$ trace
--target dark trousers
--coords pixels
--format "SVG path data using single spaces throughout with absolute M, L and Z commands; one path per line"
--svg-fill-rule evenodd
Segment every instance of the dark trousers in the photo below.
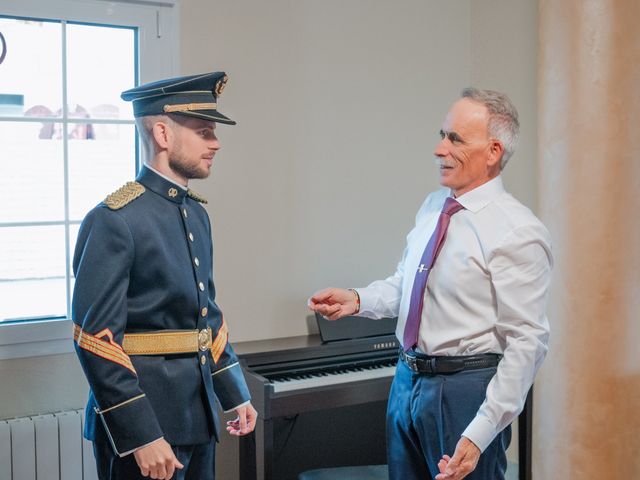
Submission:
M 177 458 L 185 467 L 181 470 L 176 469 L 172 479 L 177 480 L 215 480 L 215 439 L 213 436 L 209 443 L 187 446 L 173 446 L 172 448 Z M 94 448 L 99 480 L 147 480 L 151 477 L 143 477 L 132 453 L 124 457 L 116 456 L 108 441 L 97 438 L 94 444 Z
M 417 480 L 434 479 L 439 472 L 437 465 L 443 454 L 453 455 L 462 433 L 474 417 L 485 398 L 487 386 L 496 371 L 496 367 L 466 371 L 445 375 L 429 375 L 412 372 L 403 361 L 399 361 L 391 389 L 387 412 L 387 450 L 390 480 Z M 505 451 L 511 440 L 511 429 L 507 426 L 482 454 L 475 470 L 464 480 L 504 480 L 507 464 Z

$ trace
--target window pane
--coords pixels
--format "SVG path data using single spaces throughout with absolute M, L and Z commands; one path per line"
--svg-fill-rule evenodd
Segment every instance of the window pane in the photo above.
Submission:
M 70 220 L 82 220 L 88 211 L 105 198 L 104 197 L 135 177 L 135 129 L 134 125 L 92 124 L 95 140 L 69 140 L 69 192 Z
M 6 56 L 0 68 L 0 116 L 49 116 L 60 113 L 62 93 L 61 23 L 0 18 L 0 28 L 6 43 Z
M 62 141 L 51 139 L 53 123 L 30 123 L 0 122 L 0 206 L 0 222 L 64 221 L 64 174 Z
M 74 114 L 78 118 L 86 117 L 101 118 L 133 119 L 131 104 L 120 99 L 121 92 L 133 87 L 135 82 L 134 53 L 134 30 L 130 29 L 85 25 L 67 24 L 67 80 L 69 111 L 70 118 Z
M 65 247 L 64 226 L 35 226 L 33 227 L 0 227 L 0 299 L 0 321 L 31 317 L 66 316 L 65 257 Z

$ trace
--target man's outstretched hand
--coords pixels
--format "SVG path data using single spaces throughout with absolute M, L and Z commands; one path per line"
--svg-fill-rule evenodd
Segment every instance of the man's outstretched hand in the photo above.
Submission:
M 329 320 L 335 320 L 356 313 L 358 309 L 358 298 L 354 291 L 337 288 L 327 288 L 317 292 L 309 299 L 308 303 L 309 309 L 318 313 Z

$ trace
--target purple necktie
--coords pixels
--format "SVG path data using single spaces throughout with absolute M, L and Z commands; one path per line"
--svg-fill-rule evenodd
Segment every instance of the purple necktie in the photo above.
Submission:
M 403 347 L 406 352 L 417 344 L 419 327 L 423 308 L 424 292 L 429 273 L 444 243 L 449 222 L 452 215 L 465 207 L 449 196 L 445 201 L 444 205 L 439 217 L 436 228 L 429 241 L 424 251 L 418 268 L 415 275 L 411 296 L 410 305 L 405 326 L 403 340 Z

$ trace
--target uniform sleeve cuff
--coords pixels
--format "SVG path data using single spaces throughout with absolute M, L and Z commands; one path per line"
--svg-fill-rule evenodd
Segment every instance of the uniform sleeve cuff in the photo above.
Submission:
M 250 400 L 248 400 L 236 406 L 226 410 L 224 410 L 224 413 L 228 413 L 234 411 L 239 408 L 243 406 L 248 405 L 250 402 Z
M 498 432 L 488 419 L 484 416 L 478 415 L 472 421 L 461 435 L 472 441 L 483 453 L 496 436 Z
M 141 446 L 126 452 L 119 454 L 120 457 L 124 457 L 128 455 L 145 447 L 157 442 L 165 437 L 161 437 L 159 438 Z
M 213 372 L 212 375 L 214 386 L 214 390 L 223 410 L 226 411 L 232 410 L 236 406 L 240 405 L 250 400 L 250 395 L 244 377 L 243 371 L 238 362 L 217 371 Z
M 153 410 L 146 396 L 141 395 L 122 403 L 96 412 L 102 421 L 105 430 L 115 453 L 119 456 L 153 442 L 164 435 Z

